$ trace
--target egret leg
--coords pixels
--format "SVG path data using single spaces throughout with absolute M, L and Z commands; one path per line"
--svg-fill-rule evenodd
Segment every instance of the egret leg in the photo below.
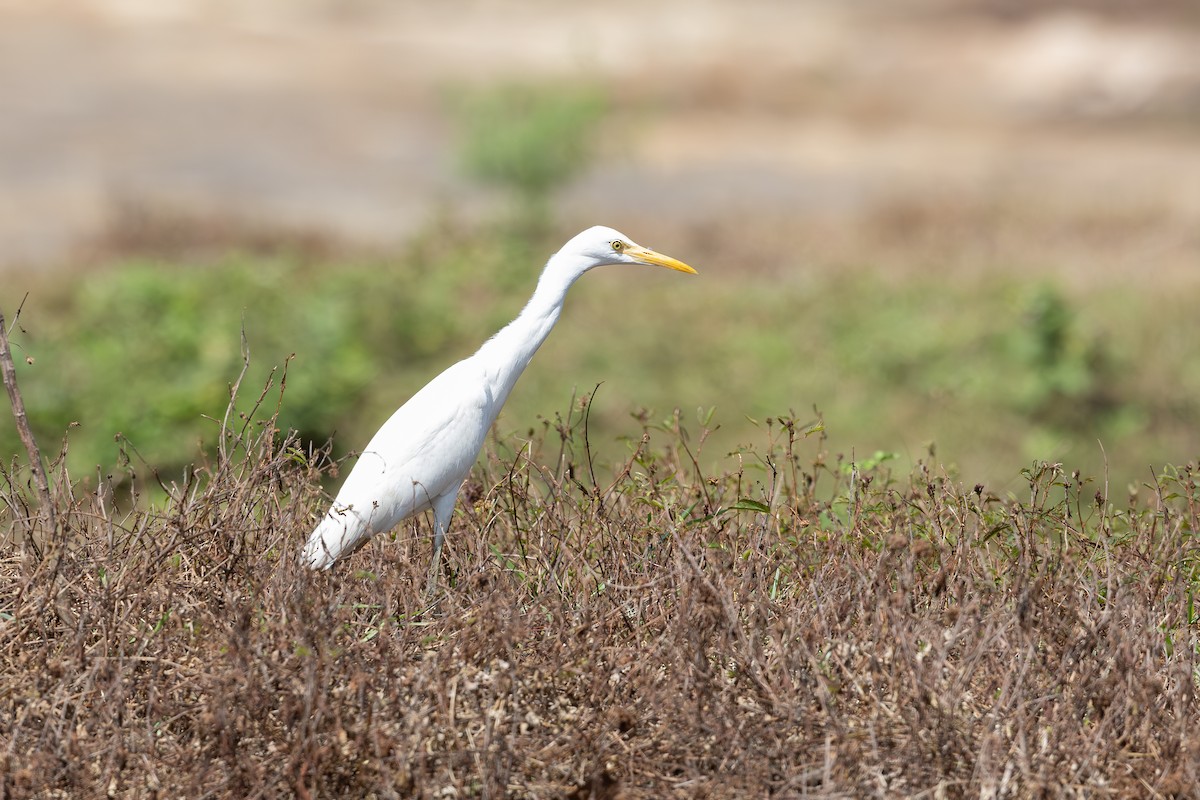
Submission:
M 456 486 L 454 490 L 435 499 L 432 505 L 434 513 L 434 529 L 433 552 L 426 592 L 427 600 L 432 598 L 436 592 L 440 568 L 442 547 L 455 506 L 458 490 Z

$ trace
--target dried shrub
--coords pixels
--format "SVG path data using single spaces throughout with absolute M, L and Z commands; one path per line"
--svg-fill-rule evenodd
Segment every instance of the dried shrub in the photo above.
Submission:
M 296 553 L 324 503 L 319 478 L 334 465 L 276 429 L 274 418 L 226 420 L 219 458 L 164 488 L 167 500 L 149 507 L 105 490 L 82 493 L 60 469 L 53 486 L 57 529 L 25 535 L 44 522 L 22 471 L 9 465 L 0 477 L 10 535 L 0 565 L 0 795 L 7 797 L 546 797 L 593 798 L 865 796 L 1191 796 L 1198 790 L 1196 544 L 1200 505 L 1194 464 L 1162 475 L 1152 489 L 1120 505 L 1054 464 L 1028 471 L 1028 500 L 960 486 L 926 464 L 902 478 L 828 454 L 819 427 L 772 421 L 761 449 L 737 454 L 727 474 L 701 474 L 702 442 L 677 424 L 646 428 L 625 462 L 608 471 L 591 462 L 582 404 L 530 443 L 495 442 L 465 488 L 447 551 L 447 593 L 434 609 L 422 603 L 429 526 L 418 519 L 376 540 L 330 574 L 302 570 Z M 65 601 L 75 624 L 55 611 Z

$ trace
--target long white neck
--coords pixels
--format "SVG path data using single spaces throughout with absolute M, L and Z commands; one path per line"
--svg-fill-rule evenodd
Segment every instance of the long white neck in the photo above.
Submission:
M 557 257 L 551 259 L 540 278 L 534 293 L 517 318 L 487 341 L 474 356 L 485 368 L 498 406 L 504 403 L 509 393 L 537 350 L 553 328 L 561 313 L 567 291 L 582 272 L 556 262 Z

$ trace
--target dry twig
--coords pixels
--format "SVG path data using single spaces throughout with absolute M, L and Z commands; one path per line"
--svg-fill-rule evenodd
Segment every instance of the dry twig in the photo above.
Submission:
M 0 311 L 0 369 L 16 422 L 18 433 L 29 457 L 30 466 L 39 499 L 40 510 L 44 517 L 48 534 L 52 534 L 56 527 L 56 516 L 47 478 L 39 448 L 29 424 L 25 406 L 18 386 L 15 367 L 11 352 L 4 315 Z M 43 548 L 38 546 L 35 539 L 31 542 L 40 555 Z M 13 325 L 20 313 L 19 308 Z

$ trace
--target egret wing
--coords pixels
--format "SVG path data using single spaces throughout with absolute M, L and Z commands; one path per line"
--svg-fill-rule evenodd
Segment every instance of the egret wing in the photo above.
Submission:
M 339 492 L 329 512 L 311 536 L 305 551 L 306 560 L 316 568 L 325 567 L 352 551 L 373 534 L 393 528 L 399 521 L 429 508 L 438 497 L 457 491 L 474 463 L 497 409 L 485 380 L 470 358 L 447 369 L 398 409 L 371 439 Z
M 389 529 L 402 519 L 429 507 L 435 498 L 458 488 L 474 463 L 494 417 L 490 393 L 468 359 L 454 365 L 416 394 L 389 419 L 367 445 L 337 499 L 337 503 L 378 504 L 377 524 L 372 525 L 372 533 Z

